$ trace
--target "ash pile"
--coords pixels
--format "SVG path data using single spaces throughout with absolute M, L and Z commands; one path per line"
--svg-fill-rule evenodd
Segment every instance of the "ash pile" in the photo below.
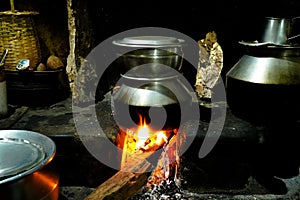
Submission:
M 143 186 L 143 187 L 140 192 L 131 198 L 130 200 L 192 200 L 192 197 L 186 194 L 183 189 L 184 185 L 183 183 L 183 186 L 178 186 L 174 180 L 171 180 L 167 179 L 169 180 L 164 180 L 162 181 L 158 184 L 153 184 L 149 186 Z

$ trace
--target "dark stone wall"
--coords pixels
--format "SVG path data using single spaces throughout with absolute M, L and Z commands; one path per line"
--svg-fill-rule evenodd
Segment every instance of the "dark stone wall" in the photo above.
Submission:
M 261 24 L 263 19 L 268 16 L 275 17 L 282 17 L 291 18 L 300 15 L 300 1 L 292 0 L 279 2 L 259 0 L 237 1 L 238 0 L 225 1 L 220 0 L 206 1 L 201 1 L 181 1 L 177 2 L 173 1 L 144 1 L 140 2 L 120 1 L 113 1 L 108 4 L 101 1 L 90 1 L 86 4 L 90 19 L 90 24 L 93 31 L 94 42 L 91 47 L 98 44 L 112 35 L 131 29 L 142 27 L 159 27 L 172 29 L 183 33 L 197 41 L 204 38 L 206 33 L 214 30 L 218 36 L 218 40 L 223 50 L 224 56 L 224 67 L 222 73 L 223 81 L 227 72 L 238 60 L 244 54 L 244 50 L 238 43 L 238 41 L 245 40 L 254 40 L 259 39 L 261 32 Z M 194 83 L 196 69 L 192 69 L 185 73 L 190 81 Z
M 107 2 L 95 0 L 83 1 L 85 0 L 73 0 L 73 7 L 75 13 L 77 29 L 77 50 L 78 55 L 84 57 L 98 44 L 112 35 L 134 28 L 152 26 L 172 29 L 183 33 L 196 40 L 204 38 L 206 33 L 210 31 L 215 31 L 218 35 L 218 40 L 224 51 L 224 71 L 227 71 L 237 60 L 242 54 L 238 45 L 238 41 L 250 38 L 256 38 L 259 34 L 259 24 L 263 18 L 267 16 L 292 18 L 290 17 L 300 16 L 300 1 L 294 0 L 276 2 L 269 0 L 256 0 L 240 1 L 236 0 L 224 1 L 220 0 L 206 1 L 202 0 L 194 1 L 182 1 L 178 2 L 170 1 L 145 1 L 141 2 L 121 1 L 111 1 Z M 25 10 L 31 10 L 38 11 L 40 14 L 36 17 L 37 25 L 43 45 L 44 57 L 46 57 L 50 54 L 56 54 L 61 57 L 66 58 L 69 52 L 68 39 L 68 18 L 66 5 L 66 1 L 62 0 L 47 0 L 43 1 L 31 0 L 15 0 L 15 9 L 20 11 Z M 10 5 L 9 0 L 0 2 L 0 11 L 10 10 Z
M 172 29 L 183 33 L 196 40 L 204 38 L 206 33 L 210 31 L 215 31 L 218 35 L 218 40 L 224 51 L 224 67 L 226 71 L 233 65 L 242 54 L 238 45 L 238 41 L 250 38 L 257 38 L 259 35 L 259 24 L 263 18 L 267 16 L 280 17 L 286 17 L 288 18 L 300 15 L 300 2 L 295 0 L 278 2 L 261 0 L 241 1 L 234 0 L 228 1 L 215 0 L 211 1 L 182 1 L 178 2 L 170 1 L 164 1 L 164 6 L 162 1 L 145 1 L 139 3 L 115 1 L 109 5 L 104 5 L 103 1 L 89 1 L 88 7 L 94 31 L 95 42 L 98 43 L 110 36 L 126 30 L 141 27 L 152 26 Z
M 218 40 L 224 52 L 224 66 L 222 74 L 224 80 L 226 73 L 238 60 L 244 53 L 237 41 L 244 40 L 253 40 L 258 39 L 261 33 L 260 24 L 265 16 L 293 18 L 300 15 L 300 1 L 296 0 L 292 0 L 277 2 L 269 0 L 250 0 L 244 1 L 232 0 L 228 1 L 218 0 L 207 1 L 202 0 L 184 1 L 142 1 L 138 2 L 124 1 L 107 1 L 91 0 L 87 1 L 83 0 L 73 0 L 74 15 L 76 18 L 76 54 L 77 68 L 81 65 L 80 57 L 85 58 L 94 47 L 109 37 L 126 30 L 143 27 L 159 27 L 172 29 L 183 33 L 197 41 L 204 38 L 206 33 L 214 30 L 218 36 Z M 18 10 L 31 10 L 38 11 L 40 14 L 36 17 L 37 27 L 41 38 L 42 52 L 43 59 L 47 58 L 50 54 L 54 54 L 62 58 L 65 63 L 69 53 L 68 20 L 67 6 L 65 0 L 46 0 L 42 1 L 32 0 L 15 0 L 15 8 Z M 8 0 L 0 2 L 1 11 L 10 10 L 10 5 Z M 192 83 L 196 72 L 194 69 L 187 73 Z

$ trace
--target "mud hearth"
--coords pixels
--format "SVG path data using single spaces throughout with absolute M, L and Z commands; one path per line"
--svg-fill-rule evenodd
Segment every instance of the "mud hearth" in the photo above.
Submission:
M 192 200 L 197 199 L 261 199 L 265 200 L 286 199 L 299 199 L 300 184 L 299 171 L 299 145 L 295 145 L 299 140 L 299 136 L 293 133 L 299 133 L 299 124 L 281 127 L 277 124 L 277 129 L 273 128 L 256 126 L 234 116 L 228 108 L 225 123 L 220 139 L 212 152 L 202 159 L 198 157 L 199 150 L 207 131 L 209 122 L 200 121 L 197 135 L 189 149 L 181 156 L 180 171 L 181 185 L 179 189 L 174 186 L 173 180 L 169 180 L 171 191 L 163 190 L 166 183 L 162 182 L 150 189 L 142 188 L 133 199 L 139 199 L 142 193 L 146 195 L 160 191 L 164 198 L 168 199 L 171 193 L 179 198 Z M 99 186 L 118 172 L 100 162 L 89 153 L 76 133 L 73 119 L 71 99 L 69 98 L 52 106 L 35 108 L 13 107 L 17 113 L 10 113 L 15 119 L 2 119 L 1 123 L 9 121 L 9 129 L 22 129 L 40 132 L 52 138 L 57 143 L 57 154 L 52 165 L 60 172 L 60 185 L 61 193 L 60 200 L 82 200 Z M 114 141 L 118 130 L 111 113 L 110 101 L 104 100 L 96 104 L 96 110 L 102 114 L 97 116 L 103 130 L 107 133 L 107 137 Z M 94 123 L 86 111 L 93 108 L 85 107 L 80 114 L 83 126 Z M 86 138 L 92 142 L 99 141 L 92 138 Z M 288 136 L 283 138 L 282 133 Z M 91 131 L 87 125 L 87 131 Z

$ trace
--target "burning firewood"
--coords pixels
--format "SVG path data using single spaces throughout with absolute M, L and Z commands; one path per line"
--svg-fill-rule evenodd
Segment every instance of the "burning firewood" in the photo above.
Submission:
M 105 199 L 118 200 L 122 199 L 123 200 L 128 200 L 138 192 L 147 182 L 148 178 L 151 174 L 148 170 L 153 167 L 151 163 L 146 159 L 152 154 L 145 153 L 138 157 L 131 157 L 131 160 L 122 171 L 117 172 L 116 174 L 99 186 L 89 195 L 84 200 L 101 200 Z M 139 171 L 141 173 L 132 173 L 135 171 Z
M 152 130 L 148 127 L 146 123 L 141 123 L 138 128 L 129 129 L 125 131 L 120 130 L 119 134 L 117 136 L 116 141 L 118 148 L 122 149 L 121 170 L 98 187 L 84 200 L 119 199 L 125 200 L 129 199 L 140 192 L 143 187 L 151 187 L 151 185 L 157 185 L 161 183 L 167 182 L 172 182 L 175 184 L 177 179 L 176 177 L 179 164 L 178 148 L 181 143 L 180 141 L 181 137 L 177 137 L 178 135 L 177 129 L 152 132 Z M 170 176 L 174 180 L 169 181 Z
M 178 149 L 181 138 L 177 135 L 174 137 L 172 137 L 168 144 L 163 147 L 163 152 L 162 152 L 155 170 L 152 173 L 148 180 L 147 184 L 134 196 L 129 200 L 142 200 L 147 199 L 151 200 L 166 199 L 189 199 L 187 198 L 183 198 L 183 192 L 182 185 L 184 185 L 180 176 L 179 168 L 180 160 L 178 153 L 179 153 L 179 149 Z
M 164 146 L 164 151 L 162 151 L 161 155 L 157 162 L 153 162 L 153 158 L 152 157 L 154 152 L 143 152 L 137 156 L 133 156 L 127 157 L 127 161 L 125 166 L 123 165 L 121 170 L 116 173 L 116 174 L 96 188 L 90 195 L 85 198 L 85 200 L 100 200 L 107 199 L 118 200 L 120 199 L 125 200 L 129 200 L 140 192 L 143 187 L 151 189 L 151 191 L 156 190 L 156 185 L 165 185 L 167 189 L 179 192 L 179 188 L 176 183 L 176 173 L 174 170 L 177 170 L 177 166 L 173 161 L 172 156 L 177 153 L 175 147 L 176 142 L 175 137 L 170 140 L 168 144 Z M 172 176 L 175 180 L 167 179 Z M 154 168 L 156 169 L 150 173 L 149 171 Z M 133 172 L 138 171 L 138 174 Z

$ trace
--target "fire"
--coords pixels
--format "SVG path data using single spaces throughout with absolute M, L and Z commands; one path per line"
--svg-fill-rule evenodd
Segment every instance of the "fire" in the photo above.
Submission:
M 139 114 L 140 120 L 140 124 L 138 127 L 136 132 L 137 136 L 137 140 L 135 146 L 135 151 L 146 151 L 150 149 L 150 150 L 155 146 L 159 147 L 167 143 L 168 141 L 168 135 L 166 131 L 162 131 L 156 132 L 150 129 L 146 123 L 146 120 L 140 115 Z
M 174 174 L 170 169 L 178 160 L 178 155 L 176 143 L 176 139 L 177 129 L 163 130 L 156 131 L 152 129 L 143 117 L 139 114 L 139 124 L 133 128 L 121 129 L 116 139 L 117 146 L 122 149 L 121 165 L 121 169 L 124 169 L 130 157 L 140 155 L 144 153 L 152 153 L 161 148 L 163 149 L 161 156 L 157 164 L 156 168 L 153 172 L 151 182 L 158 182 L 162 180 L 166 179 L 172 174 Z
M 140 123 L 137 127 L 133 128 L 127 128 L 125 134 L 122 130 L 118 135 L 117 140 L 117 146 L 123 149 L 123 154 L 126 153 L 134 153 L 153 152 L 155 151 L 164 145 L 168 143 L 169 140 L 174 134 L 173 130 L 165 130 L 155 131 L 150 128 L 146 122 L 146 121 L 141 115 L 140 118 Z

